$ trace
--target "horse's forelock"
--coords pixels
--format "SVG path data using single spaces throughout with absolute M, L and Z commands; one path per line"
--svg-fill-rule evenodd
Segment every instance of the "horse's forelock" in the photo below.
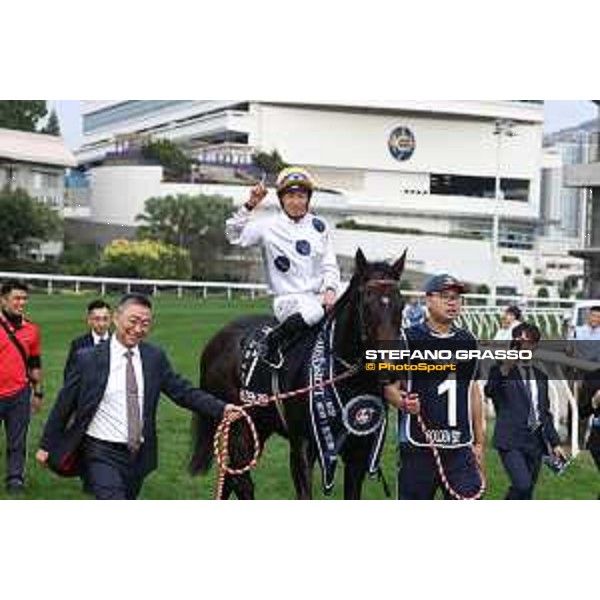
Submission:
M 366 281 L 371 280 L 382 279 L 397 280 L 397 275 L 392 266 L 386 262 L 379 261 L 377 262 L 369 263 L 363 274 L 363 279 Z

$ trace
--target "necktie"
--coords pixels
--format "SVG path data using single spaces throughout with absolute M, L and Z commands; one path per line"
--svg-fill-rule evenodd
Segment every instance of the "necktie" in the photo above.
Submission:
M 131 452 L 137 452 L 141 444 L 141 419 L 138 395 L 138 386 L 132 360 L 133 352 L 129 350 L 124 354 L 127 360 L 126 373 L 126 393 L 127 415 L 127 445 Z
M 528 422 L 528 426 L 531 431 L 535 431 L 538 427 L 540 423 L 539 422 L 538 416 L 535 404 L 535 399 L 532 391 L 530 379 L 531 377 L 531 367 L 525 365 L 523 368 L 525 374 L 525 378 L 524 382 L 530 402 L 529 409 Z

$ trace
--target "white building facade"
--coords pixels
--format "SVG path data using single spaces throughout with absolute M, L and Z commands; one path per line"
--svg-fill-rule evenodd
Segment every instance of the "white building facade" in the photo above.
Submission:
M 89 169 L 92 185 L 91 220 L 133 227 L 147 197 L 173 193 L 172 184 L 163 184 L 153 167 L 102 166 L 108 156 L 125 151 L 134 137 L 170 138 L 203 164 L 246 166 L 255 150 L 278 151 L 287 162 L 309 167 L 322 188 L 338 192 L 321 199 L 345 228 L 336 231 L 336 248 L 341 255 L 351 255 L 358 245 L 371 246 L 379 259 L 396 256 L 404 243 L 409 247 L 413 268 L 429 273 L 444 269 L 471 282 L 489 284 L 493 272 L 500 293 L 534 293 L 536 229 L 540 223 L 540 177 L 542 166 L 543 105 L 536 101 L 369 101 L 275 102 L 267 100 L 236 101 L 112 101 L 88 103 L 84 109 L 84 144 L 77 153 L 78 163 Z M 235 185 L 220 191 L 241 203 L 248 191 Z M 179 184 L 179 193 L 196 193 L 203 186 Z M 493 247 L 494 214 L 499 218 L 498 245 Z M 506 124 L 510 135 L 496 134 L 498 122 Z

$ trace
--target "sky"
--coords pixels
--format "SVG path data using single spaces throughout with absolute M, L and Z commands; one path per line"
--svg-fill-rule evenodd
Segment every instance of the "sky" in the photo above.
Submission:
M 552 132 L 584 122 L 597 116 L 597 110 L 594 104 L 588 100 L 546 100 L 544 113 L 545 119 L 545 132 Z M 81 100 L 58 100 L 49 102 L 56 106 L 62 132 L 68 146 L 73 150 L 77 149 L 82 141 Z

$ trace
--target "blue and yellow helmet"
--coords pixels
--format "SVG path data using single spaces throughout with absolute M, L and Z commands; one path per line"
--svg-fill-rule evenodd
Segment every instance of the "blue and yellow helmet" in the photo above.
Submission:
M 286 192 L 297 190 L 307 191 L 309 200 L 315 187 L 314 180 L 311 175 L 306 169 L 299 167 L 289 167 L 284 169 L 279 173 L 276 184 L 278 197 L 281 199 Z

